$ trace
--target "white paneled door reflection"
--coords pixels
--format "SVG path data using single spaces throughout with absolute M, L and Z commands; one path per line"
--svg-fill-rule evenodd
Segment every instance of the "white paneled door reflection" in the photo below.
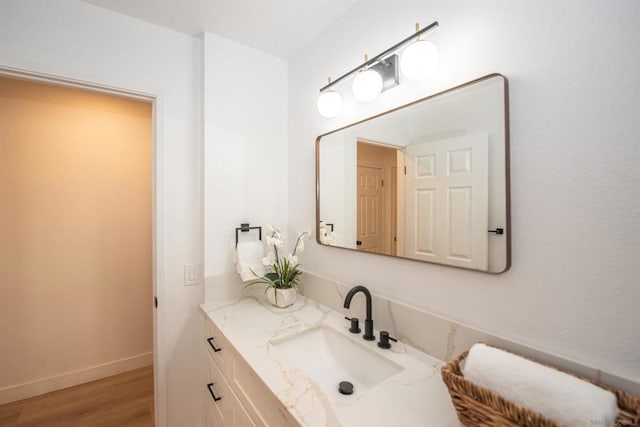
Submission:
M 478 132 L 460 137 L 427 141 L 414 139 L 406 148 L 406 170 L 405 251 L 405 256 L 423 260 L 482 270 L 488 270 L 488 236 L 487 232 L 488 214 L 488 133 Z

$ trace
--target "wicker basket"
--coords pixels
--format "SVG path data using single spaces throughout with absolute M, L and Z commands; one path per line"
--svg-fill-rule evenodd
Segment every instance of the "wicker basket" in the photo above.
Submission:
M 498 394 L 494 392 L 476 385 L 464 378 L 459 365 L 468 355 L 468 350 L 456 358 L 448 362 L 441 370 L 441 375 L 447 387 L 459 419 L 464 425 L 472 427 L 495 426 L 519 426 L 560 427 L 558 424 L 529 409 L 505 399 Z M 619 412 L 616 426 L 640 426 L 640 399 L 624 392 L 588 379 L 575 375 L 579 378 L 592 383 L 615 394 L 618 400 Z

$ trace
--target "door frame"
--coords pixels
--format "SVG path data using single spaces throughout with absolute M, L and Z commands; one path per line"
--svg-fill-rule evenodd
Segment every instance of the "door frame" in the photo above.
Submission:
M 163 131 L 166 120 L 164 95 L 159 91 L 152 93 L 138 91 L 126 88 L 115 87 L 97 83 L 10 67 L 0 65 L 0 76 L 61 86 L 114 95 L 122 97 L 150 102 L 152 106 L 152 282 L 153 294 L 150 301 L 152 305 L 153 319 L 153 355 L 154 377 L 154 422 L 156 426 L 165 426 L 167 422 L 167 386 L 165 365 L 167 361 L 166 342 L 166 319 L 164 304 L 154 308 L 154 297 L 165 302 L 166 278 L 164 272 L 164 266 L 166 238 L 164 230 L 165 216 L 162 209 L 164 196 L 164 181 L 160 171 L 164 170 L 164 135 Z

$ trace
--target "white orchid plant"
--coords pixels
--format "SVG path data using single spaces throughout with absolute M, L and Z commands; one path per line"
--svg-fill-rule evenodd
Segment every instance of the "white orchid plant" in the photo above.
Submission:
M 266 229 L 267 233 L 266 241 L 269 251 L 267 255 L 262 261 L 268 271 L 264 276 L 260 277 L 252 269 L 251 271 L 257 278 L 248 283 L 245 287 L 257 284 L 266 284 L 265 294 L 270 288 L 283 289 L 298 288 L 299 282 L 299 276 L 303 273 L 299 269 L 298 255 L 304 250 L 304 238 L 311 233 L 306 230 L 298 234 L 293 251 L 284 256 L 282 252 L 285 246 L 285 236 L 280 229 L 269 224 Z

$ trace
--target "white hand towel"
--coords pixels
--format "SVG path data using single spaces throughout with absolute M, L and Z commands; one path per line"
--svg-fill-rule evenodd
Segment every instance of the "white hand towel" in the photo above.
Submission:
M 507 399 L 530 409 L 559 424 L 573 427 L 586 426 L 614 426 L 618 413 L 617 398 L 613 393 L 570 375 L 528 360 L 504 351 L 479 343 L 471 347 L 463 368 L 464 377 L 475 384 L 498 393 Z
M 239 242 L 236 249 L 237 271 L 240 275 L 243 281 L 249 281 L 265 275 L 265 268 L 262 261 L 264 254 L 264 249 L 262 241 L 247 241 L 245 242 Z M 252 269 L 256 276 L 251 271 Z

